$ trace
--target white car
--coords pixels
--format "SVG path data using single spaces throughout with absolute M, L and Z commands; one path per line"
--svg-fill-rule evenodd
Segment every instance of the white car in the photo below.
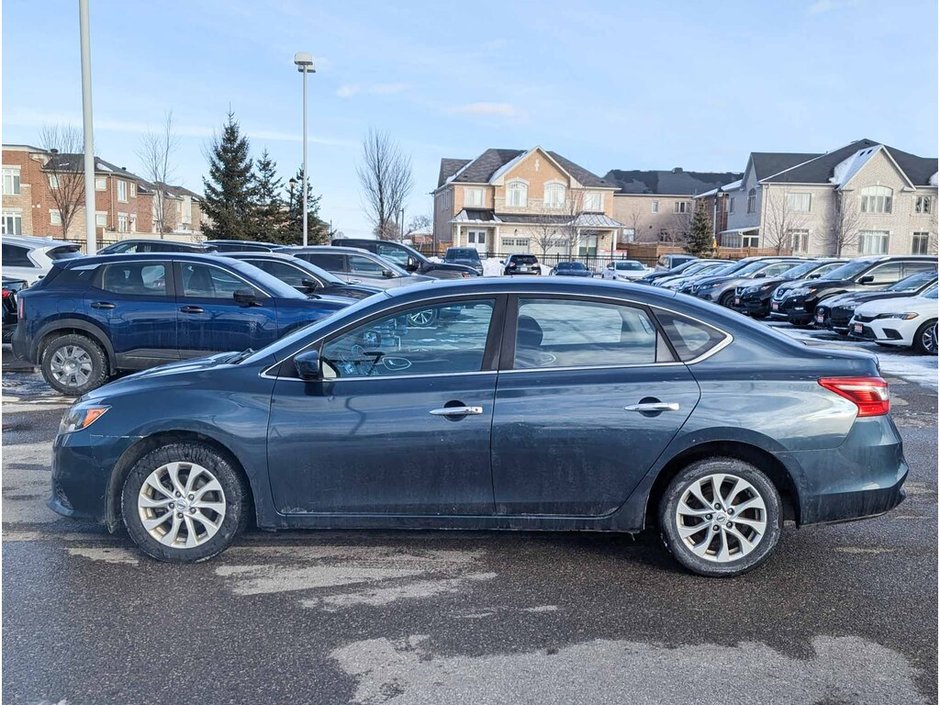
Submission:
M 881 345 L 904 347 L 912 347 L 915 351 L 925 354 L 937 355 L 938 286 L 935 286 L 918 296 L 877 300 L 863 304 L 856 308 L 849 325 L 850 336 L 857 339 L 873 341 Z
M 51 270 L 54 261 L 82 256 L 79 245 L 56 239 L 25 236 L 3 235 L 2 240 L 2 275 L 9 278 L 26 280 L 31 286 Z
M 633 281 L 644 276 L 653 270 L 636 260 L 616 260 L 608 263 L 603 272 L 603 279 L 610 280 L 629 281 Z

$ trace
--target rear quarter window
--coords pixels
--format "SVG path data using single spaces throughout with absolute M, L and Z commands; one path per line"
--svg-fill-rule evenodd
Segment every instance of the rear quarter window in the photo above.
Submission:
M 664 311 L 656 311 L 655 314 L 681 361 L 688 362 L 697 358 L 711 351 L 719 345 L 729 336 L 725 333 L 705 323 L 673 313 Z

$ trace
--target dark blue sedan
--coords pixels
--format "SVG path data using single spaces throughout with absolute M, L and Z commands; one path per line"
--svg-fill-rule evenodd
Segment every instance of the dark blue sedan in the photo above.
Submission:
M 122 523 L 144 553 L 164 561 L 201 561 L 222 552 L 251 519 L 261 528 L 437 528 L 636 532 L 657 524 L 669 549 L 682 565 L 705 576 L 734 576 L 762 564 L 778 543 L 784 518 L 805 525 L 878 515 L 901 503 L 908 468 L 889 409 L 887 389 L 872 355 L 810 348 L 718 307 L 650 287 L 574 279 L 549 281 L 493 278 L 417 285 L 371 297 L 248 356 L 229 353 L 168 365 L 121 379 L 84 396 L 65 414 L 54 447 L 52 508 L 63 515 L 103 522 L 113 530 Z M 436 317 L 434 326 L 414 327 L 407 322 L 414 312 L 447 308 L 453 315 Z
M 144 369 L 171 361 L 235 349 L 260 349 L 286 334 L 354 303 L 353 298 L 321 295 L 311 298 L 250 264 L 218 255 L 167 253 L 111 255 L 79 258 L 57 262 L 49 274 L 19 297 L 17 325 L 12 338 L 14 355 L 38 365 L 46 382 L 63 395 L 78 396 L 97 387 L 119 372 Z

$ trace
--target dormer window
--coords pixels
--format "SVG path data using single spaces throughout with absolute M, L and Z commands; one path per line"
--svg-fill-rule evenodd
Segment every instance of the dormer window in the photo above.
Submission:
M 527 183 L 520 181 L 512 181 L 507 186 L 507 192 L 506 205 L 512 207 L 527 207 Z
M 563 184 L 555 183 L 549 183 L 544 185 L 544 198 L 543 202 L 546 207 L 555 208 L 560 208 L 564 206 L 565 200 L 565 188 Z

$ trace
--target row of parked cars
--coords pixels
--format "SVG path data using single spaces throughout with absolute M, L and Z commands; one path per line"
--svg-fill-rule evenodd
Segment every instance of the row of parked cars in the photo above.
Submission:
M 937 354 L 937 257 L 917 255 L 886 256 L 852 258 L 751 257 L 736 261 L 714 260 L 689 260 L 671 269 L 654 272 L 636 281 L 685 293 L 759 319 L 770 318 L 789 322 L 792 326 L 822 328 L 843 336 L 873 342 L 886 347 L 907 347 L 924 354 Z

